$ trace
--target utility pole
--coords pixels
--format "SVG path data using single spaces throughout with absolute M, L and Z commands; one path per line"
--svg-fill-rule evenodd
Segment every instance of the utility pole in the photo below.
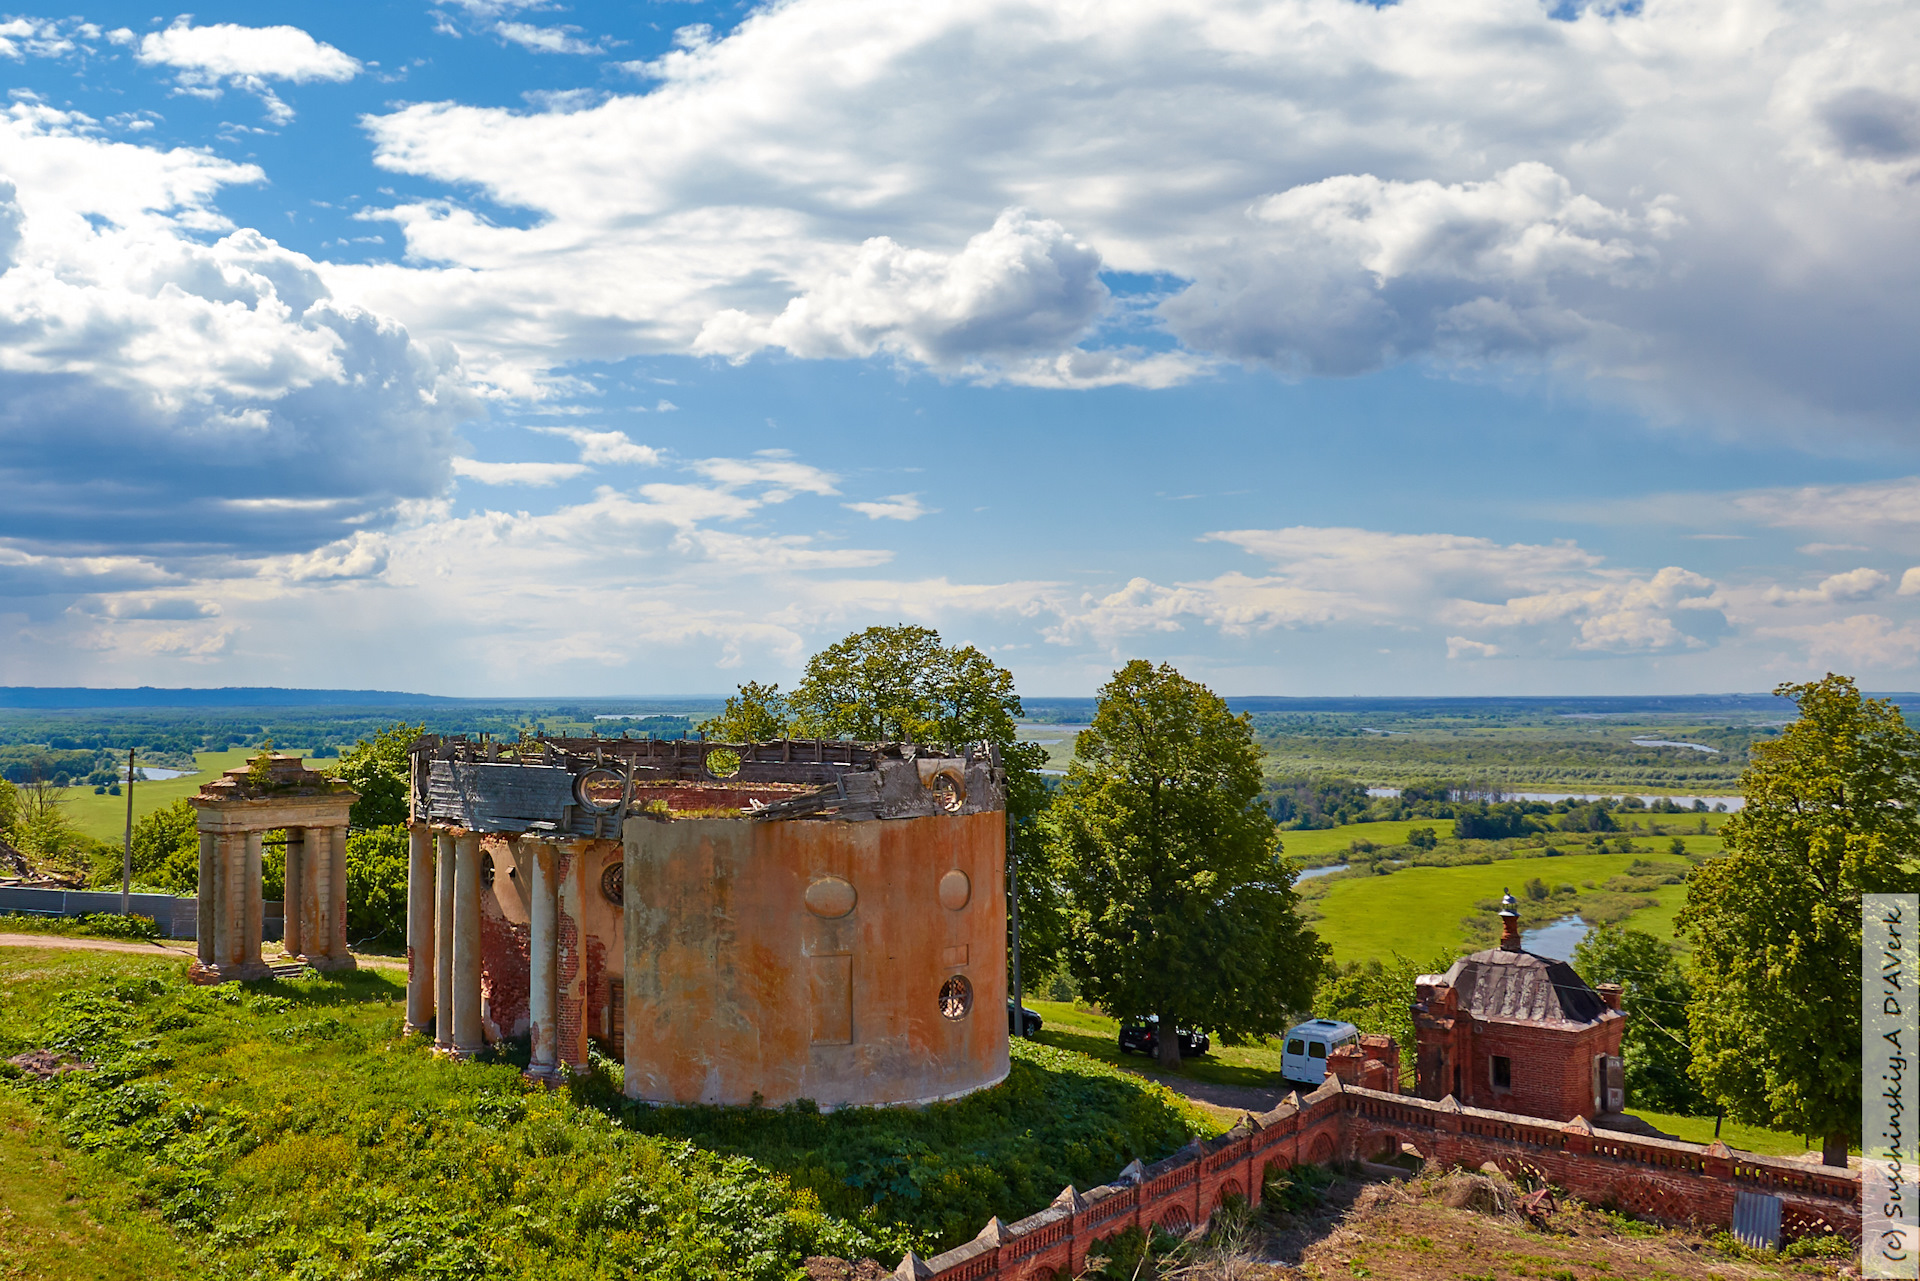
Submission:
M 1015 1034 L 1025 1039 L 1026 1033 L 1024 1016 L 1021 966 L 1019 910 L 1017 879 L 1017 855 L 1015 837 L 1016 827 L 1010 809 L 1007 820 L 1007 873 L 1011 943 L 1011 981 L 1013 1005 L 1012 1016 Z
M 130 915 L 131 851 L 131 833 L 133 822 L 133 789 L 135 770 L 135 749 L 129 748 L 126 781 L 126 813 L 125 836 L 123 851 L 123 881 L 121 899 L 121 916 Z

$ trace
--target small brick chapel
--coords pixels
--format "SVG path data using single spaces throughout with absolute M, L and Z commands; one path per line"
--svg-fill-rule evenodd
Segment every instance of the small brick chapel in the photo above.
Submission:
M 1414 1007 L 1417 1096 L 1435 1101 L 1451 1095 L 1461 1105 L 1563 1121 L 1625 1110 L 1620 1053 L 1625 1023 L 1619 984 L 1589 985 L 1568 963 L 1522 950 L 1516 899 L 1508 892 L 1502 903 L 1503 938 L 1499 947 L 1461 957 L 1445 974 L 1419 976 Z

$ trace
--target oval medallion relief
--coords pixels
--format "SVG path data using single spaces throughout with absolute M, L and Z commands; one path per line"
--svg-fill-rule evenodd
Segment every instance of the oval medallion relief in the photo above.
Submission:
M 810 884 L 804 895 L 804 902 L 811 913 L 824 918 L 838 918 L 849 914 L 856 905 L 857 895 L 853 885 L 837 877 L 825 877 Z
M 940 904 L 949 910 L 957 911 L 965 907 L 970 899 L 971 891 L 970 880 L 962 870 L 954 869 L 943 876 L 939 882 L 938 895 Z

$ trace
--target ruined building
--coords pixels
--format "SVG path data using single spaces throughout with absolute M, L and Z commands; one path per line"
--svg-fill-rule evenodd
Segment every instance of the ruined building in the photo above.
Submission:
M 1589 986 L 1567 963 L 1522 951 L 1515 900 L 1507 894 L 1502 908 L 1503 938 L 1499 947 L 1463 956 L 1443 975 L 1421 975 L 1416 982 L 1415 1022 L 1417 1095 L 1434 1101 L 1450 1096 L 1465 1106 L 1563 1121 L 1623 1111 L 1621 1047 L 1625 1021 L 1618 985 Z
M 533 1077 L 551 1079 L 586 1062 L 590 1039 L 624 1061 L 627 1094 L 651 1102 L 744 1105 L 810 1099 L 823 1106 L 917 1103 L 956 1096 L 1002 1081 L 1008 1069 L 1005 975 L 1005 774 L 989 746 L 954 753 L 914 745 L 803 741 L 726 745 L 699 742 L 574 739 L 503 745 L 428 737 L 414 745 L 408 932 L 408 1023 L 455 1056 L 475 1053 L 491 1040 L 530 1037 Z

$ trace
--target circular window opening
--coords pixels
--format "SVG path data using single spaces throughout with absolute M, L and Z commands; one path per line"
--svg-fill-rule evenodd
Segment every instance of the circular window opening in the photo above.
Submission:
M 709 774 L 716 779 L 729 779 L 738 775 L 743 763 L 741 755 L 737 752 L 726 748 L 718 748 L 709 751 L 706 755 L 706 767 Z
M 591 814 L 599 815 L 610 814 L 618 810 L 624 795 L 625 781 L 619 771 L 602 766 L 597 766 L 582 773 L 576 780 L 575 789 L 577 803 Z
M 951 774 L 944 772 L 935 776 L 929 784 L 936 805 L 945 812 L 958 814 L 964 802 L 964 793 L 959 781 Z
M 624 862 L 617 861 L 608 865 L 603 872 L 600 882 L 601 892 L 608 902 L 616 906 L 623 906 L 624 880 Z
M 963 976 L 953 975 L 945 981 L 939 993 L 940 1011 L 944 1018 L 957 1021 L 966 1017 L 972 1008 L 973 992 L 970 982 Z

